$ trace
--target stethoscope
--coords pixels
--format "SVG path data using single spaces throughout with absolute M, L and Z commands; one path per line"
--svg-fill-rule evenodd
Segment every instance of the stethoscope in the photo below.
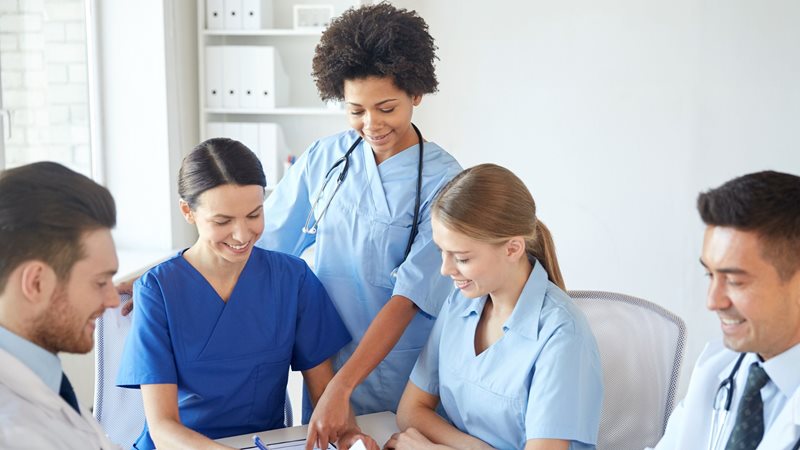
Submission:
M 711 429 L 712 433 L 709 443 L 709 450 L 714 450 L 718 449 L 731 407 L 735 386 L 735 378 L 747 353 L 741 353 L 727 378 L 722 381 L 718 387 L 713 406 L 714 411 L 713 413 Z M 796 449 L 800 448 L 800 438 L 792 449 Z
M 334 197 L 338 191 L 349 169 L 349 157 L 356 148 L 362 141 L 362 138 L 359 136 L 342 157 L 335 161 L 326 173 L 324 181 L 317 194 L 302 230 L 303 233 L 310 234 L 316 234 L 320 222 L 329 208 Z M 421 191 L 423 164 L 423 139 L 421 133 L 417 127 L 412 122 L 412 126 L 418 137 L 419 149 L 419 154 L 417 180 L 415 206 L 412 225 L 403 260 L 405 260 L 409 254 L 414 240 L 418 232 L 418 222 L 420 210 L 421 198 Z M 315 218 L 314 213 L 325 191 L 326 186 L 333 177 L 334 170 L 341 165 L 343 166 L 336 179 L 336 185 L 325 206 L 319 215 Z
M 731 406 L 735 387 L 735 378 L 741 365 L 747 353 L 741 353 L 727 378 L 722 381 L 719 386 L 716 393 L 713 406 L 714 412 L 713 412 L 711 428 L 711 438 L 709 442 L 709 450 L 714 450 L 718 448 Z

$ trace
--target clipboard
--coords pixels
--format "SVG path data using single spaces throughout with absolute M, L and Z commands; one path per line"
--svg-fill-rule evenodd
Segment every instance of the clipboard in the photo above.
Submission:
M 306 443 L 306 439 L 299 439 L 297 440 L 293 440 L 275 443 L 271 443 L 267 445 L 270 450 L 304 450 Z M 241 450 L 257 450 L 257 448 L 254 444 L 253 446 L 242 447 Z M 328 450 L 338 450 L 333 444 L 329 444 Z

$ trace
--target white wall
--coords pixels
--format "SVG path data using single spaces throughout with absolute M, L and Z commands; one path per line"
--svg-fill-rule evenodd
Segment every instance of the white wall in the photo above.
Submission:
M 193 227 L 189 227 L 178 212 L 176 179 L 182 157 L 192 149 L 198 140 L 197 103 L 197 55 L 196 2 L 164 2 L 157 0 L 126 2 L 96 0 L 93 5 L 97 6 L 99 63 L 101 141 L 98 150 L 103 152 L 106 184 L 114 196 L 117 206 L 117 226 L 113 233 L 120 260 L 120 274 L 124 275 L 145 264 L 150 264 L 173 249 L 188 245 L 193 237 Z M 94 372 L 94 353 L 84 355 L 61 355 L 65 370 L 72 380 L 81 404 L 92 405 Z
M 438 45 L 440 92 L 424 100 L 414 119 L 428 138 L 445 146 L 465 167 L 491 161 L 512 168 L 527 184 L 537 201 L 539 216 L 553 231 L 568 288 L 617 291 L 649 299 L 680 315 L 686 321 L 690 334 L 680 393 L 685 389 L 691 368 L 705 341 L 719 335 L 717 319 L 703 307 L 706 283 L 698 261 L 702 240 L 702 226 L 694 206 L 697 193 L 744 173 L 768 168 L 800 174 L 800 26 L 800 1 L 605 0 L 511 1 L 493 3 L 453 0 L 406 0 L 393 3 L 417 10 L 425 18 Z
M 682 384 L 685 388 L 691 366 L 706 340 L 718 335 L 716 318 L 704 309 L 705 281 L 698 262 L 703 228 L 693 207 L 697 193 L 739 174 L 767 168 L 800 173 L 800 127 L 796 126 L 800 112 L 800 2 L 787 1 L 609 0 L 511 1 L 491 3 L 473 0 L 400 0 L 393 3 L 417 9 L 428 22 L 440 48 L 438 70 L 442 91 L 425 99 L 415 118 L 427 138 L 444 145 L 465 167 L 487 161 L 509 166 L 525 180 L 537 200 L 540 216 L 553 230 L 569 289 L 604 289 L 635 295 L 657 302 L 683 317 L 689 328 L 689 343 Z M 109 184 L 120 206 L 117 243 L 152 249 L 170 248 L 182 239 L 175 213 L 174 179 L 177 160 L 197 141 L 196 56 L 193 2 L 147 2 L 101 2 L 104 21 L 101 46 L 105 100 L 103 104 Z

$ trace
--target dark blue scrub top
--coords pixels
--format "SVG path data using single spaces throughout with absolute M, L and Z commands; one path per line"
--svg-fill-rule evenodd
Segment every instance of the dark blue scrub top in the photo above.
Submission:
M 352 339 L 322 285 L 303 260 L 286 254 L 254 248 L 227 302 L 222 300 L 202 275 L 179 254 L 148 271 L 134 285 L 134 307 L 132 327 L 126 341 L 117 382 L 119 387 L 136 388 L 143 384 L 177 384 L 180 416 L 184 425 L 212 439 L 283 427 L 284 401 L 289 369 L 300 371 L 312 368 L 326 360 Z M 146 425 L 135 445 L 137 449 L 154 449 Z

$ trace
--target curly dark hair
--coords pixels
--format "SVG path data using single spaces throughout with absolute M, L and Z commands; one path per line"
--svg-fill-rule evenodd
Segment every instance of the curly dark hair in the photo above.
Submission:
M 349 9 L 333 20 L 323 34 L 315 50 L 312 75 L 322 100 L 344 100 L 344 81 L 372 76 L 383 77 L 392 77 L 396 86 L 410 95 L 420 95 L 436 92 L 438 84 L 435 74 L 434 64 L 436 47 L 425 22 L 416 12 L 396 8 L 389 3 L 381 3 Z

